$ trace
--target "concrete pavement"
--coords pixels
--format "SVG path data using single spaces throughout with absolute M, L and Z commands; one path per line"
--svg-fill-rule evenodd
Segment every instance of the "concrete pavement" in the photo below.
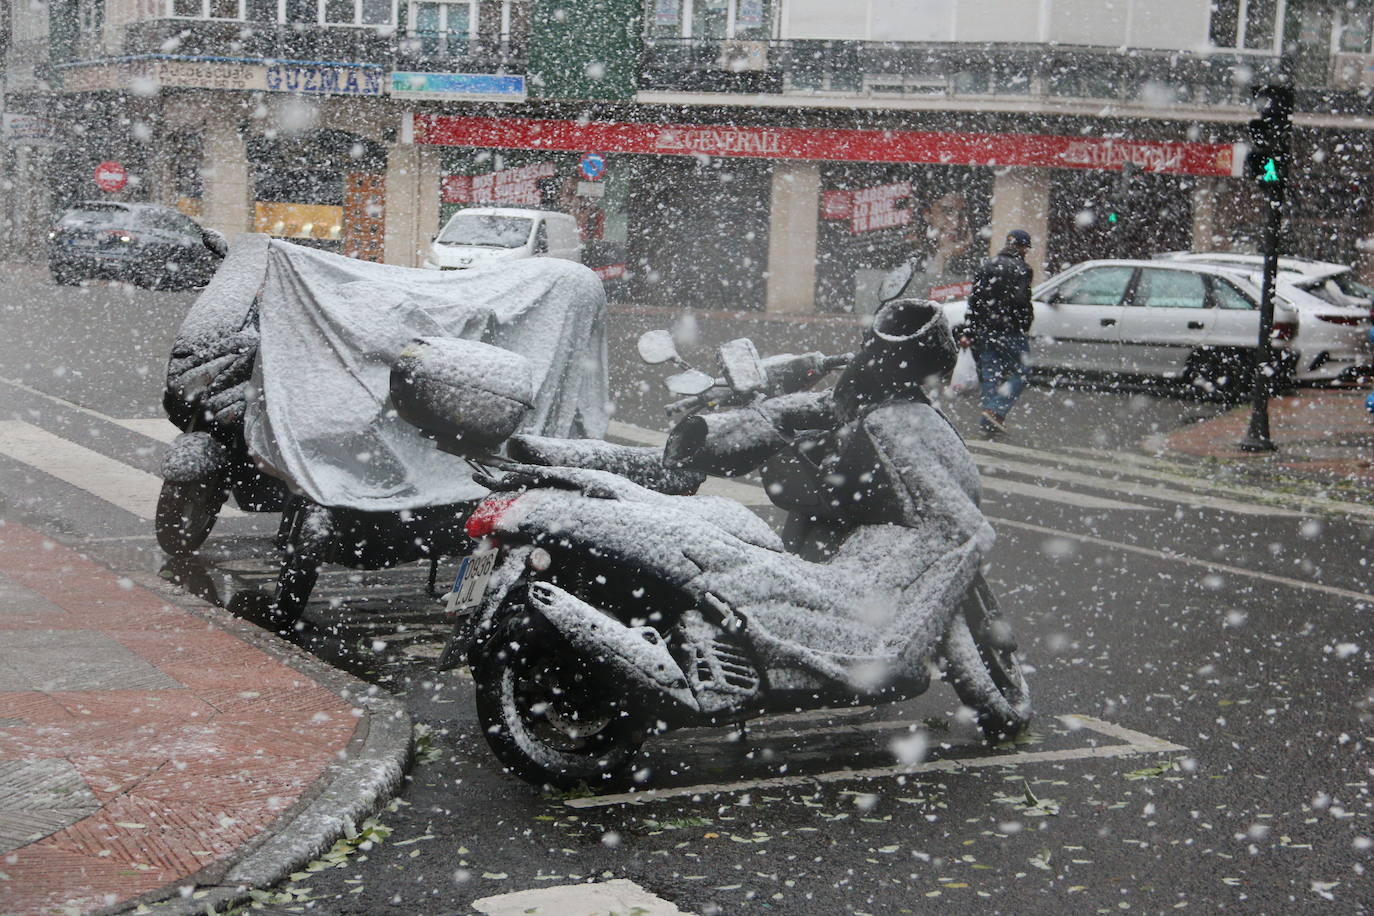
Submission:
M 159 912 L 196 912 L 240 898 L 249 888 L 269 885 L 328 847 L 347 825 L 369 815 L 398 786 L 410 756 L 411 719 L 397 701 L 208 606 L 201 607 L 154 579 L 135 583 L 20 524 L 0 521 L 0 914 L 119 912 L 149 901 L 172 898 Z

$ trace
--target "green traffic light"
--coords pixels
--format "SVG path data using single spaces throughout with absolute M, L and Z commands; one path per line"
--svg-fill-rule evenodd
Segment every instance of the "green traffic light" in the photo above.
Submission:
M 1263 169 L 1260 181 L 1268 183 L 1279 182 L 1279 177 L 1276 167 L 1276 161 L 1272 158 L 1267 158 L 1263 164 Z
M 1114 212 L 1110 212 L 1108 215 L 1108 222 L 1114 224 L 1118 222 L 1118 215 Z

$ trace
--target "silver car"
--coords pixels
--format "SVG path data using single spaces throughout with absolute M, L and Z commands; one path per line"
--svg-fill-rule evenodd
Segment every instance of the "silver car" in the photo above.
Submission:
M 1237 391 L 1247 387 L 1258 336 L 1258 288 L 1247 275 L 1232 268 L 1190 262 L 1131 260 L 1100 260 L 1080 263 L 1037 286 L 1033 292 L 1034 322 L 1031 329 L 1031 368 L 1183 380 L 1208 390 Z M 1280 354 L 1280 372 L 1291 373 L 1295 357 L 1288 346 L 1297 329 L 1297 311 L 1276 298 L 1273 343 Z M 953 301 L 943 307 L 952 326 L 963 324 L 967 301 Z

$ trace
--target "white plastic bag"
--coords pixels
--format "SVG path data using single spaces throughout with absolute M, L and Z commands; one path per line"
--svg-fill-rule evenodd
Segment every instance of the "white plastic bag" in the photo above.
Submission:
M 961 349 L 952 373 L 950 384 L 950 388 L 955 395 L 969 395 L 979 390 L 979 379 L 977 366 L 971 348 L 966 347 Z

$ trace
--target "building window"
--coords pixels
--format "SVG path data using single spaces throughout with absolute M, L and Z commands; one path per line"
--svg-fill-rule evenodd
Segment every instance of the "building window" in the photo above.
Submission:
M 1374 9 L 1366 8 L 1348 8 L 1338 10 L 1335 30 L 1339 36 L 1339 51 L 1347 53 L 1369 53 L 1371 43 L 1371 34 L 1374 30 Z
M 438 56 L 459 57 L 468 53 L 477 21 L 476 0 L 425 0 L 410 3 L 411 35 L 417 40 L 419 53 L 426 56 Z
M 1215 47 L 1242 49 L 1252 51 L 1277 52 L 1281 33 L 1280 15 L 1284 4 L 1279 0 L 1210 0 L 1209 42 Z
M 394 0 L 323 0 L 321 7 L 322 21 L 329 24 L 356 25 L 388 25 L 394 23 Z
M 171 16 L 182 18 L 223 19 L 238 20 L 243 18 L 243 0 L 171 0 Z
M 773 36 L 773 12 L 774 0 L 648 0 L 646 19 L 651 37 L 668 38 L 733 39 L 765 40 Z

